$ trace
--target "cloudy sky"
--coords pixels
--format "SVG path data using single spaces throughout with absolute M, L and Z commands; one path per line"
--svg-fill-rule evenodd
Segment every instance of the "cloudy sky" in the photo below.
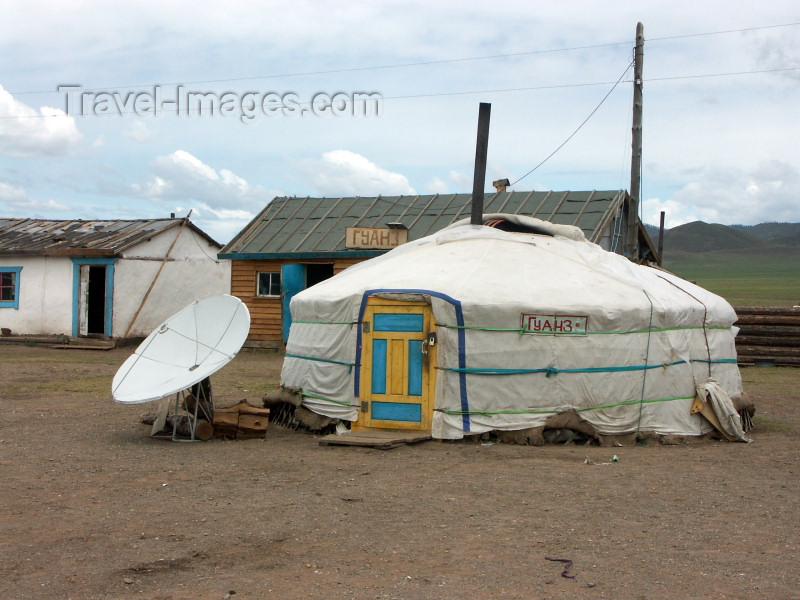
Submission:
M 479 102 L 492 103 L 487 180 L 509 177 L 515 190 L 630 188 L 631 64 L 637 21 L 644 24 L 644 142 L 642 192 L 644 221 L 657 223 L 660 210 L 666 211 L 668 227 L 695 220 L 728 224 L 800 220 L 800 6 L 795 0 L 679 2 L 413 2 L 127 2 L 5 0 L 0 21 L 0 217 L 111 219 L 192 215 L 192 220 L 221 242 L 227 241 L 276 195 L 325 196 L 422 194 L 471 191 Z

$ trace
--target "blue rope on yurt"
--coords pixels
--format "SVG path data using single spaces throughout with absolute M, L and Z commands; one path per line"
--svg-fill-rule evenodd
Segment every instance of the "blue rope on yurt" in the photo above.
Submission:
M 738 364 L 738 360 L 733 358 L 729 359 L 692 359 L 691 362 L 696 362 L 714 364 Z
M 357 320 L 361 322 L 367 306 L 368 299 L 373 295 L 394 293 L 399 294 L 417 294 L 437 298 L 449 303 L 454 307 L 457 325 L 462 329 L 458 329 L 458 360 L 460 369 L 466 369 L 466 357 L 465 353 L 466 337 L 463 327 L 465 325 L 462 306 L 459 300 L 437 291 L 420 289 L 402 289 L 381 288 L 377 289 L 366 290 L 363 294 Z M 460 401 L 463 413 L 462 426 L 464 432 L 470 432 L 469 407 L 465 371 L 459 375 L 459 383 Z M 356 351 L 356 368 L 354 376 L 354 397 L 360 397 L 360 363 L 362 340 L 362 330 L 360 326 L 357 330 Z

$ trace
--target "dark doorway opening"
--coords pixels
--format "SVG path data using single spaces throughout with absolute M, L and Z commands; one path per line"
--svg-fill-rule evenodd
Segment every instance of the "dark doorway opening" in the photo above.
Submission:
M 106 284 L 106 265 L 89 266 L 88 298 L 87 315 L 87 334 L 91 335 L 94 334 L 104 335 L 105 331 L 105 312 L 106 300 L 105 296 Z
M 333 276 L 333 264 L 306 264 L 306 287 L 310 287 Z

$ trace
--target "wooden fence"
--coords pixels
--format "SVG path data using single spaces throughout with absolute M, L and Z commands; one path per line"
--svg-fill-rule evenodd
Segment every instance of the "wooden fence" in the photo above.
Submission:
M 736 346 L 739 365 L 751 365 L 755 364 L 800 367 L 800 308 L 748 307 L 734 307 L 739 320 L 734 324 L 741 329 L 736 339 Z

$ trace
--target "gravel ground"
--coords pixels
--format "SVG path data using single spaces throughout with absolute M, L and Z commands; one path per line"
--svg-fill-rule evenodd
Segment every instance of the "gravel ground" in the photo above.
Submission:
M 0 532 L 0 599 L 100 598 L 197 599 L 323 599 L 656 598 L 800 598 L 800 449 L 800 370 L 744 368 L 745 389 L 757 406 L 753 444 L 717 442 L 613 448 L 569 445 L 530 447 L 500 444 L 429 442 L 388 450 L 320 446 L 314 436 L 271 427 L 264 440 L 181 443 L 152 440 L 138 418 L 151 405 L 121 406 L 110 400 L 110 380 L 132 348 L 105 352 L 0 345 Z M 213 378 L 217 404 L 224 407 L 244 398 L 259 406 L 262 393 L 277 383 L 281 357 L 276 353 L 245 351 Z M 618 463 L 590 465 L 584 459 L 605 463 L 617 453 Z

